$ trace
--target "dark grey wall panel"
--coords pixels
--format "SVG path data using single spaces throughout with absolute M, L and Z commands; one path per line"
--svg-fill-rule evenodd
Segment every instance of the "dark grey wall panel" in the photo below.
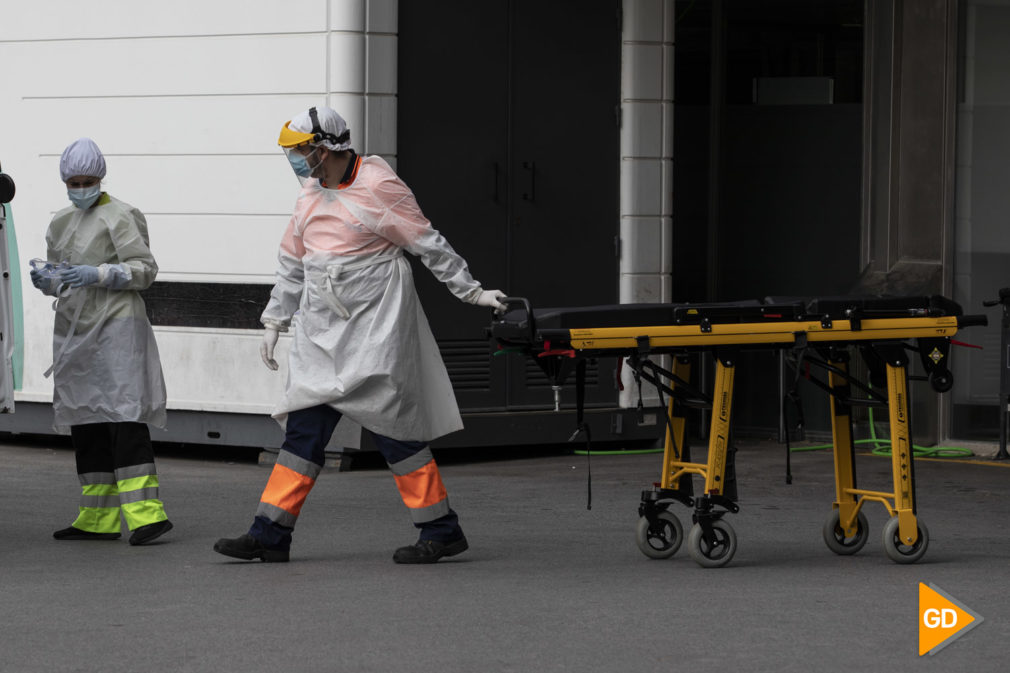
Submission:
M 822 106 L 730 106 L 727 111 L 725 160 L 720 251 L 722 276 L 719 283 L 722 301 L 769 295 L 827 295 L 845 293 L 858 277 L 861 139 L 862 108 L 858 104 Z

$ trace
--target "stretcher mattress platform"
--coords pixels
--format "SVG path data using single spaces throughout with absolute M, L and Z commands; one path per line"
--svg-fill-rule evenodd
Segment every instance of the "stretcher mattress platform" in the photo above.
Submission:
M 639 386 L 639 405 L 642 385 L 654 385 L 667 412 L 661 480 L 642 493 L 635 539 L 642 553 L 652 558 L 670 558 L 685 541 L 684 527 L 669 507 L 678 502 L 691 509 L 693 525 L 686 537 L 689 554 L 703 567 L 722 567 L 731 561 L 737 549 L 737 535 L 724 515 L 739 512 L 730 428 L 737 355 L 744 349 L 785 349 L 797 372 L 815 369 L 821 374 L 808 380 L 828 393 L 831 407 L 836 499 L 822 531 L 826 545 L 837 554 L 850 555 L 860 550 L 868 538 L 868 524 L 861 507 L 868 502 L 880 502 L 891 516 L 882 533 L 885 553 L 896 563 L 913 563 L 924 556 L 929 540 L 926 526 L 916 515 L 914 473 L 908 397 L 910 353 L 917 354 L 933 390 L 942 394 L 954 385 L 948 364 L 952 337 L 962 328 L 987 324 L 985 315 L 965 316 L 959 304 L 941 296 L 781 298 L 720 303 L 634 304 L 535 309 L 526 298 L 506 298 L 487 332 L 503 353 L 518 353 L 534 359 L 554 385 L 556 410 L 560 387 L 574 371 L 577 395 L 577 427 L 589 438 L 589 429 L 583 421 L 583 392 L 587 359 L 612 356 L 630 367 Z M 887 408 L 892 449 L 892 491 L 858 489 L 856 481 L 852 409 L 858 405 Z M 686 413 L 691 406 L 711 410 L 706 461 L 692 461 L 686 438 Z M 712 354 L 716 371 L 711 391 L 704 391 L 692 384 L 691 371 L 701 353 Z M 857 380 L 850 370 L 851 349 L 857 348 L 867 366 L 869 382 Z M 694 493 L 694 477 L 704 484 L 700 496 Z M 656 361 L 663 355 L 669 356 L 669 370 Z

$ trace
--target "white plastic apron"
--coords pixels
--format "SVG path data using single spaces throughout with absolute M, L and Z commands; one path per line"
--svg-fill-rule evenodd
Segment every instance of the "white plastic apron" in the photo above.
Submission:
M 398 440 L 429 441 L 463 427 L 451 384 L 414 287 L 410 265 L 399 251 L 361 258 L 315 253 L 302 258 L 305 279 L 300 306 L 292 321 L 294 336 L 289 357 L 289 370 L 285 393 L 273 416 L 283 423 L 289 412 L 326 403 L 367 429 Z

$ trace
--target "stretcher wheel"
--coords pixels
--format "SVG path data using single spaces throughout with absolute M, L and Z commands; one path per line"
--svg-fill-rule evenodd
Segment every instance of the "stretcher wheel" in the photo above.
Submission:
M 715 519 L 711 523 L 714 540 L 706 540 L 703 531 L 701 524 L 695 523 L 689 534 L 687 542 L 690 555 L 699 565 L 709 568 L 715 568 L 725 566 L 731 560 L 735 553 L 737 545 L 736 533 L 730 524 L 720 519 Z
M 640 517 L 636 527 L 636 543 L 643 554 L 650 558 L 657 559 L 664 559 L 672 557 L 681 546 L 684 537 L 682 524 L 676 516 L 668 511 L 660 511 L 657 515 L 657 522 L 651 525 L 647 516 Z
M 862 511 L 858 512 L 856 522 L 856 534 L 850 537 L 846 537 L 840 525 L 840 512 L 836 508 L 826 521 L 822 530 L 825 543 L 834 553 L 841 555 L 851 555 L 857 553 L 865 544 L 868 538 L 868 522 Z
M 885 552 L 890 559 L 896 563 L 907 564 L 915 563 L 924 555 L 928 546 L 929 538 L 928 530 L 922 520 L 917 520 L 917 528 L 918 536 L 916 542 L 911 545 L 905 545 L 899 536 L 899 524 L 898 517 L 894 516 L 888 521 L 883 530 L 883 545 Z

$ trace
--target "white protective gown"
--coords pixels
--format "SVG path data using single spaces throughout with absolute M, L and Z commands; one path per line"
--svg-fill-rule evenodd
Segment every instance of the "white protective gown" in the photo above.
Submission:
M 54 358 L 54 426 L 58 432 L 68 432 L 71 425 L 101 422 L 136 421 L 164 428 L 166 419 L 166 392 L 156 341 L 139 291 L 151 286 L 159 270 L 149 247 L 146 219 L 138 209 L 103 193 L 95 205 L 85 210 L 72 206 L 58 212 L 50 224 L 46 236 L 48 261 L 96 266 L 119 265 L 112 270 L 104 269 L 107 286 L 95 285 L 72 289 L 58 300 L 55 319 L 53 348 Z
M 284 425 L 288 412 L 326 403 L 370 431 L 399 440 L 429 441 L 463 427 L 452 387 L 413 284 L 411 268 L 401 250 L 417 255 L 431 272 L 462 300 L 472 300 L 481 290 L 462 259 L 424 217 L 411 191 L 381 157 L 362 157 L 354 176 L 338 189 L 326 189 L 315 179 L 306 181 L 281 244 L 276 283 L 261 320 L 266 325 L 285 329 L 290 323 L 294 328 L 285 394 L 273 415 Z

